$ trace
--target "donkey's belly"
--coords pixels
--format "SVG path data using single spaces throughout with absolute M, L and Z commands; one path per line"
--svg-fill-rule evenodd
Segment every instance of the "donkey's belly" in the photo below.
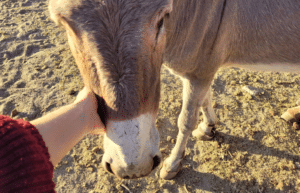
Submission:
M 272 63 L 268 64 L 258 63 L 256 64 L 227 64 L 224 66 L 229 67 L 235 67 L 247 69 L 257 71 L 267 71 L 284 72 L 289 72 L 296 73 L 300 72 L 300 63 L 295 64 L 289 63 Z

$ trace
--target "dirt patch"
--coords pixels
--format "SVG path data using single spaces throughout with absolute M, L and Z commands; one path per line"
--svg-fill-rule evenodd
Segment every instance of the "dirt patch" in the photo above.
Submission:
M 120 180 L 104 171 L 100 164 L 103 155 L 102 142 L 102 137 L 89 135 L 77 144 L 63 159 L 55 169 L 54 176 L 57 192 L 159 192 L 164 193 L 173 192 L 300 192 L 300 138 L 299 133 L 280 119 L 280 115 L 288 108 L 294 106 L 300 95 L 300 74 L 265 72 L 251 72 L 232 68 L 220 70 L 216 75 L 213 86 L 213 104 L 219 121 L 217 128 L 218 133 L 215 139 L 208 142 L 204 142 L 191 138 L 188 143 L 182 171 L 172 180 L 167 181 L 159 178 L 159 169 L 155 170 L 149 177 L 137 180 Z M 79 72 L 69 49 L 63 29 L 57 28 L 49 18 L 49 14 L 47 8 L 48 2 L 44 0 L 1 0 L 0 5 L 0 69 L 1 73 L 0 82 L 0 114 L 7 114 L 19 118 L 30 120 L 37 118 L 73 101 L 77 93 L 83 86 Z M 182 100 L 182 85 L 180 80 L 163 68 L 161 77 L 162 85 L 160 109 L 157 124 L 161 141 L 160 147 L 164 158 L 168 156 L 175 143 L 178 130 L 177 125 L 177 118 L 180 112 Z

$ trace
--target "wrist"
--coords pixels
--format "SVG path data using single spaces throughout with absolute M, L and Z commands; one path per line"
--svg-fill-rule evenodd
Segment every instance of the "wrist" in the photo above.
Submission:
M 94 95 L 91 93 L 89 93 L 84 99 L 80 100 L 76 100 L 72 105 L 76 108 L 79 113 L 80 111 L 80 118 L 83 123 L 84 127 L 82 128 L 84 131 L 86 136 L 86 134 L 88 134 L 93 133 L 93 132 L 96 128 L 99 118 L 98 114 L 97 113 L 97 102 Z

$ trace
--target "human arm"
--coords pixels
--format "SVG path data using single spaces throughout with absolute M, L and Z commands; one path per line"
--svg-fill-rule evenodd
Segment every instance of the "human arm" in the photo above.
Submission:
M 41 135 L 48 149 L 50 156 L 50 160 L 55 167 L 59 162 L 71 149 L 74 146 L 86 135 L 90 133 L 95 134 L 100 134 L 104 131 L 104 126 L 99 117 L 97 113 L 97 101 L 94 94 L 85 87 L 82 91 L 80 91 L 74 103 L 64 106 L 55 111 L 35 120 L 31 121 L 31 124 L 35 126 Z

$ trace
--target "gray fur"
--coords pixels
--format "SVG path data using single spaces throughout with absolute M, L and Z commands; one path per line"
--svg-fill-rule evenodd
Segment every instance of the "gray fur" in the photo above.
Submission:
M 164 163 L 160 176 L 168 180 L 176 175 L 180 167 L 188 137 L 196 126 L 199 117 L 198 110 L 202 110 L 205 119 L 192 134 L 201 139 L 209 139 L 212 133 L 216 119 L 211 103 L 210 86 L 215 74 L 220 67 L 233 66 L 263 70 L 290 71 L 294 72 L 300 70 L 300 1 L 296 0 L 171 0 L 50 0 L 50 12 L 53 19 L 58 24 L 62 23 L 68 29 L 70 37 L 77 36 L 69 41 L 75 42 L 73 52 L 86 85 L 105 100 L 108 111 L 108 120 L 129 120 L 147 112 L 157 112 L 159 97 L 160 82 L 159 77 L 160 69 L 163 62 L 169 69 L 182 78 L 184 87 L 182 111 L 179 116 L 178 122 L 179 132 L 176 144 L 170 156 Z M 159 34 L 157 27 L 159 20 L 165 15 L 164 26 Z M 86 65 L 87 69 L 82 67 Z

